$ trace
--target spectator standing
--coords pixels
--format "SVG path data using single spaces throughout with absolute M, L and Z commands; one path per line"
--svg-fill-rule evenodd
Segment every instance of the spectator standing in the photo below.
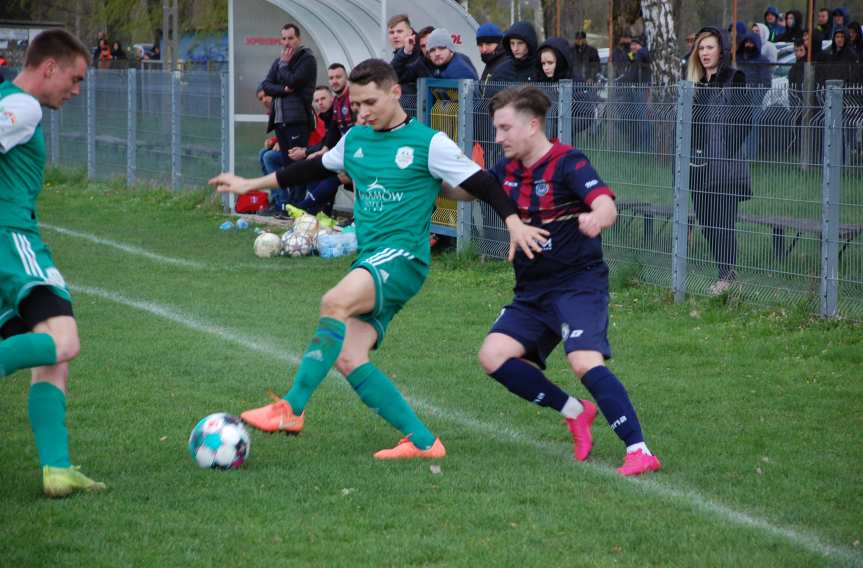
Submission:
M 854 21 L 849 24 L 848 29 L 848 44 L 854 51 L 859 60 L 859 58 L 863 57 L 863 37 L 861 37 L 861 23 Z
M 490 22 L 486 22 L 477 28 L 476 40 L 481 56 L 482 61 L 485 65 L 481 75 L 480 80 L 483 84 L 496 80 L 496 71 L 499 66 L 508 60 L 508 56 L 502 43 L 503 38 L 503 34 L 499 28 L 494 24 Z
M 262 85 L 263 90 L 274 99 L 268 123 L 268 131 L 275 130 L 284 164 L 289 165 L 292 161 L 289 155 L 291 149 L 298 146 L 307 147 L 309 135 L 314 126 L 314 116 L 312 106 L 312 100 L 317 74 L 317 62 L 310 50 L 301 45 L 301 35 L 299 27 L 292 22 L 282 26 L 280 43 L 282 47 L 281 56 L 274 61 Z M 276 201 L 272 213 L 280 212 L 284 203 Z
M 543 73 L 542 82 L 547 82 L 556 83 L 562 80 L 569 79 L 573 79 L 573 67 L 570 47 L 568 43 L 564 38 L 556 37 L 552 37 L 545 41 L 539 48 L 539 57 L 541 68 Z
M 792 10 L 785 13 L 785 32 L 780 36 L 779 36 L 777 41 L 784 42 L 795 42 L 798 40 L 802 40 L 803 32 L 803 17 L 800 11 Z
M 761 53 L 765 59 L 771 66 L 776 64 L 778 60 L 778 51 L 774 43 L 769 40 L 770 33 L 769 30 L 765 24 L 757 23 L 753 25 L 752 33 L 758 35 L 761 41 Z
M 831 14 L 832 18 L 832 30 L 834 33 L 837 28 L 847 28 L 849 21 L 849 14 L 847 9 L 843 7 L 839 7 L 834 9 Z
M 840 80 L 848 84 L 861 84 L 861 76 L 860 62 L 853 48 L 848 42 L 848 34 L 846 28 L 836 27 L 833 31 L 833 43 L 830 49 L 823 55 L 824 69 L 822 75 L 823 81 L 832 80 Z
M 523 21 L 514 24 L 509 28 L 503 38 L 504 48 L 511 59 L 498 66 L 497 81 L 518 82 L 531 82 L 539 80 L 542 76 L 538 60 L 538 43 L 536 31 L 531 23 Z
M 416 83 L 420 78 L 431 76 L 431 63 L 428 57 L 428 36 L 435 30 L 431 25 L 423 28 L 414 36 L 407 41 L 402 51 L 403 56 L 394 60 L 393 66 L 402 82 L 414 85 L 413 92 L 407 97 L 416 97 Z M 405 104 L 412 102 L 405 99 L 404 89 L 402 99 L 403 106 L 414 107 L 416 104 Z
M 617 46 L 612 50 L 610 60 L 614 67 L 613 71 L 615 80 L 626 75 L 630 64 L 630 60 L 629 56 L 631 43 L 632 39 L 629 33 L 625 32 L 619 37 Z
M 807 61 L 807 50 L 806 45 L 802 39 L 795 42 L 795 62 L 790 68 L 788 77 L 789 87 L 793 90 L 801 90 L 805 82 L 805 65 Z
M 121 42 L 114 41 L 111 45 L 111 55 L 114 60 L 126 60 L 127 56 L 125 51 L 120 43 Z
M 815 27 L 815 31 L 821 34 L 822 40 L 832 37 L 832 12 L 827 8 L 821 8 L 818 12 Z
M 574 72 L 588 83 L 594 83 L 599 72 L 600 68 L 600 60 L 597 49 L 588 44 L 586 38 L 586 34 L 583 30 L 575 33 L 574 43 L 572 49 L 572 62 Z
M 764 21 L 769 31 L 768 41 L 775 42 L 781 35 L 785 33 L 785 28 L 782 23 L 780 18 L 781 16 L 779 10 L 774 6 L 768 6 L 763 17 Z
M 739 203 L 752 197 L 749 166 L 743 156 L 743 145 L 749 126 L 750 99 L 745 92 L 746 78 L 744 73 L 731 67 L 729 38 L 717 28 L 707 27 L 700 31 L 687 68 L 687 79 L 695 84 L 692 126 L 692 148 L 690 160 L 690 187 L 694 210 L 704 238 L 708 243 L 717 266 L 719 278 L 708 290 L 715 295 L 728 291 L 737 277 L 736 270 L 737 245 L 735 228 Z
M 404 74 L 410 67 L 420 59 L 421 55 L 415 48 L 417 41 L 416 34 L 413 29 L 408 14 L 399 14 L 392 17 L 387 23 L 388 37 L 393 54 L 391 64 L 397 73 L 403 96 L 415 96 L 417 92 L 416 80 L 419 77 L 415 74 Z
M 101 69 L 108 69 L 111 67 L 111 63 L 113 59 L 111 52 L 110 46 L 107 39 L 104 38 L 99 40 L 98 51 L 98 56 L 95 61 L 96 66 Z
M 468 79 L 477 80 L 478 76 L 473 64 L 467 56 L 461 53 L 456 53 L 450 32 L 444 28 L 437 28 L 429 35 L 427 43 L 428 55 L 431 65 L 431 77 L 445 79 Z

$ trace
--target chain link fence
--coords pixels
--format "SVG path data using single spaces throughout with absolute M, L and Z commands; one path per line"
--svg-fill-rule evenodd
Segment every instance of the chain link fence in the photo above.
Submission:
M 642 85 L 587 85 L 564 82 L 538 85 L 553 101 L 546 129 L 550 137 L 583 150 L 617 196 L 618 222 L 602 235 L 609 266 L 639 274 L 641 280 L 673 290 L 678 301 L 687 293 L 715 294 L 719 280 L 727 280 L 739 296 L 752 303 L 800 305 L 827 316 L 863 317 L 863 129 L 863 89 L 832 83 L 807 91 L 786 87 L 725 89 L 724 97 L 706 97 L 688 81 L 669 87 Z M 425 81 L 419 95 L 436 102 L 421 105 L 417 115 L 449 133 L 471 157 L 490 167 L 501 158 L 488 112 L 489 99 L 508 84 Z M 453 207 L 451 224 L 462 248 L 470 246 L 483 255 L 503 258 L 509 243 L 503 224 L 484 203 L 450 205 L 441 201 L 438 208 Z M 460 91 L 460 107 L 439 105 L 445 86 Z
M 722 276 L 734 282 L 734 291 L 748 301 L 765 304 L 801 304 L 826 316 L 863 317 L 863 87 L 845 87 L 828 81 L 824 86 L 729 89 L 726 99 L 704 100 L 689 82 L 669 87 L 653 85 L 583 84 L 537 84 L 553 102 L 547 125 L 548 135 L 582 150 L 617 194 L 618 222 L 602 236 L 611 269 L 636 273 L 644 281 L 672 290 L 679 301 L 686 293 L 709 294 Z M 58 111 L 46 111 L 43 123 L 51 165 L 86 168 L 91 179 L 151 183 L 176 188 L 199 186 L 228 166 L 228 78 L 225 73 L 128 70 L 90 70 L 80 95 Z M 422 80 L 416 96 L 403 97 L 408 114 L 449 134 L 471 158 L 490 168 L 502 157 L 488 112 L 490 97 L 511 84 Z M 508 251 L 508 234 L 487 204 L 439 201 L 433 220 L 433 231 L 457 237 L 460 250 L 470 247 L 483 255 L 500 258 Z

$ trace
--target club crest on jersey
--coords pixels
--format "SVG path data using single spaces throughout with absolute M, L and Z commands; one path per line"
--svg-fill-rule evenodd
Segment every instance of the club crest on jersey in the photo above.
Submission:
M 539 180 L 535 182 L 535 192 L 538 197 L 542 197 L 546 195 L 549 191 L 549 187 L 548 183 L 544 180 Z
M 399 148 L 396 153 L 395 162 L 400 169 L 404 169 L 408 167 L 413 163 L 414 159 L 414 149 L 411 147 L 405 146 Z

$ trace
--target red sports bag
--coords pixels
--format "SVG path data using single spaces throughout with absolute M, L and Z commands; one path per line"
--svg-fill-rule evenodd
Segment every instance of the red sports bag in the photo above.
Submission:
M 256 213 L 268 205 L 268 193 L 263 191 L 251 191 L 238 196 L 235 205 L 235 210 L 237 213 L 250 214 Z

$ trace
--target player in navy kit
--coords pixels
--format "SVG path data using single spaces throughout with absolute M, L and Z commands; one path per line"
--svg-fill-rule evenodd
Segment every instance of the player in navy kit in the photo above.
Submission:
M 611 427 L 628 448 L 620 474 L 630 476 L 658 470 L 662 465 L 646 446 L 636 412 L 621 381 L 603 363 L 612 356 L 608 336 L 608 268 L 604 262 L 600 232 L 613 224 L 617 213 L 612 190 L 601 179 L 583 153 L 573 147 L 548 141 L 544 129 L 550 100 L 536 87 L 519 87 L 500 92 L 491 99 L 490 111 L 496 130 L 496 142 L 501 144 L 505 156 L 491 171 L 517 206 L 522 221 L 549 231 L 542 253 L 531 260 L 518 251 L 514 260 L 515 297 L 495 321 L 479 352 L 479 359 L 485 371 L 513 393 L 536 404 L 553 408 L 564 416 L 573 438 L 575 459 L 586 460 L 592 448 L 591 426 L 599 406 Z M 543 372 L 547 356 L 562 341 L 569 365 L 596 401 L 578 400 L 547 379 Z

